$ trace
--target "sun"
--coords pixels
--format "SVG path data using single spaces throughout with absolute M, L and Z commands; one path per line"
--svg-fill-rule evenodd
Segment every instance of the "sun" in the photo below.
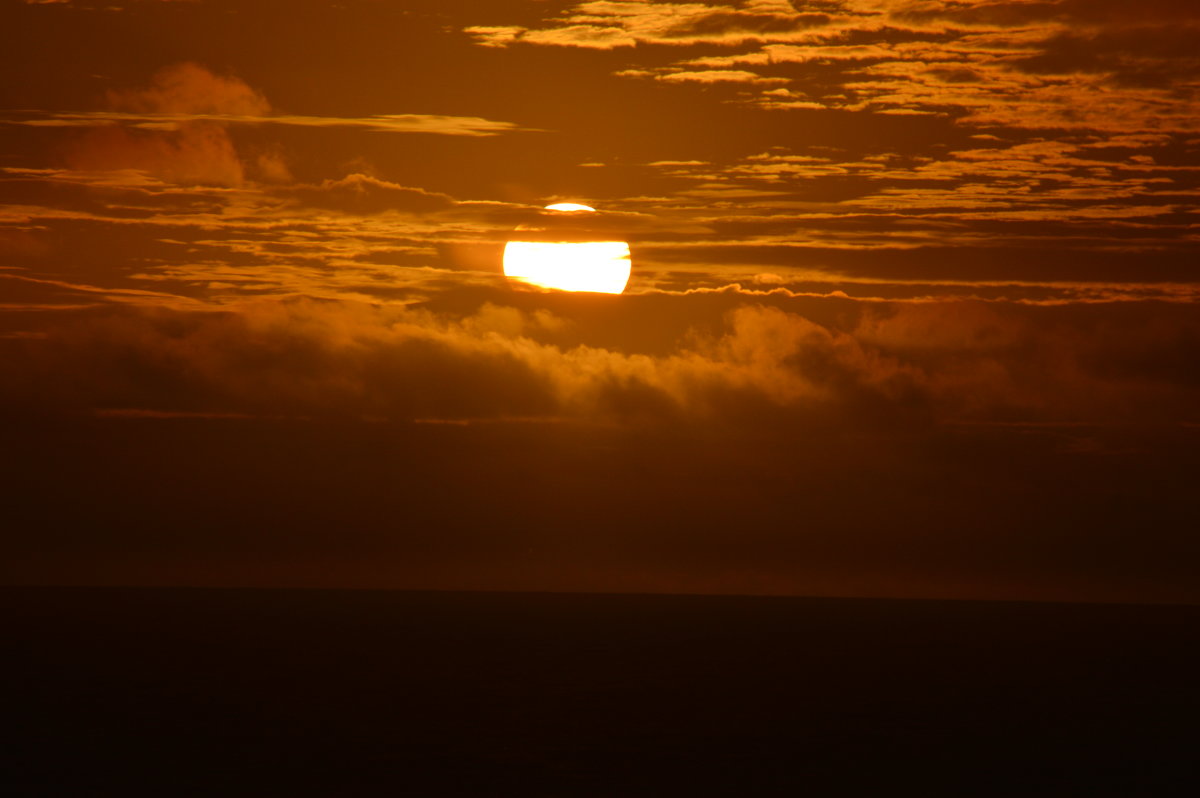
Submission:
M 576 211 L 595 212 L 595 209 L 586 205 L 575 203 L 555 203 L 545 207 L 546 210 L 572 212 Z
M 506 245 L 503 257 L 503 271 L 508 279 L 518 283 L 550 290 L 619 294 L 624 291 L 631 274 L 631 260 L 628 242 L 596 239 L 594 234 L 586 234 L 586 225 L 577 224 L 587 215 L 595 213 L 595 208 L 575 203 L 556 203 L 546 207 L 547 225 L 540 229 L 523 226 L 517 228 L 518 233 L 523 231 L 540 240 L 511 240 Z

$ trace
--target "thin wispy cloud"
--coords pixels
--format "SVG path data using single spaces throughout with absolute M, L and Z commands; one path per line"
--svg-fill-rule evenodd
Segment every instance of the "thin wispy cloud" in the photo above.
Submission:
M 36 116 L 32 113 L 20 114 L 10 112 L 0 123 L 36 127 L 88 127 L 106 124 L 121 124 L 140 129 L 174 131 L 189 123 L 200 122 L 240 125 L 278 125 L 325 128 L 352 128 L 376 132 L 399 133 L 421 133 L 457 136 L 491 136 L 509 132 L 532 130 L 509 122 L 489 120 L 477 117 L 407 114 L 379 115 L 359 118 L 306 116 L 281 114 L 247 115 L 223 114 L 143 114 L 109 111 L 62 113 Z

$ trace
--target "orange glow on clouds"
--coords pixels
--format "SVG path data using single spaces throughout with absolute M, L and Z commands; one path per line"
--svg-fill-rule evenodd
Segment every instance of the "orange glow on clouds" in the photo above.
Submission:
M 628 243 L 621 241 L 514 241 L 507 242 L 503 257 L 504 274 L 512 281 L 546 289 L 569 291 L 619 294 L 624 291 L 631 273 L 631 261 Z M 570 213 L 595 212 L 590 206 L 573 203 L 559 203 L 547 206 L 546 210 Z

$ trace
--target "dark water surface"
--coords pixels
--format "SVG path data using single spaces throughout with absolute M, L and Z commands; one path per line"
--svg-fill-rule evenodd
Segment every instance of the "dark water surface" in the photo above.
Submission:
M 8 676 L 3 681 L 8 795 L 498 796 L 881 795 L 1131 796 L 1200 794 L 1200 607 L 714 597 L 254 590 L 0 588 Z

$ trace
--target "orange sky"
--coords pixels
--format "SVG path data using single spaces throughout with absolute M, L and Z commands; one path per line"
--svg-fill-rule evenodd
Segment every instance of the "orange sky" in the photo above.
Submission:
M 1154 600 L 1200 599 L 1193 494 L 1200 426 L 1197 200 L 1200 191 L 1199 10 L 1188 0 L 948 2 L 940 0 L 750 0 L 735 4 L 595 1 L 24 2 L 0 10 L 0 407 L 9 419 L 4 472 L 19 549 L 0 575 L 7 582 L 339 585 Z M 630 241 L 634 276 L 622 297 L 515 292 L 503 282 L 499 255 L 510 233 L 551 202 L 583 202 L 602 211 L 604 231 Z

